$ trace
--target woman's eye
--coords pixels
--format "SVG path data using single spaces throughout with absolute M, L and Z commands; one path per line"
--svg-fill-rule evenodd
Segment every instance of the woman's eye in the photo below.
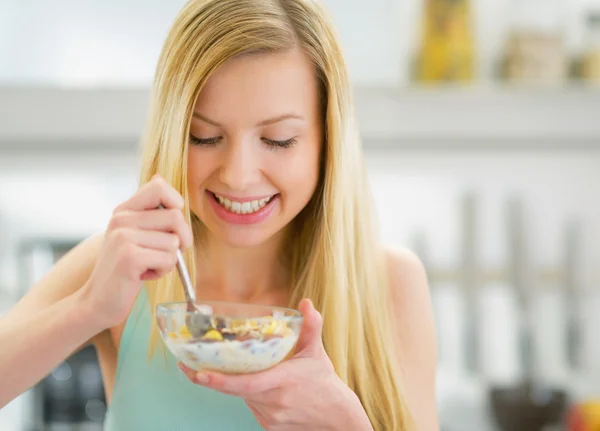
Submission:
M 292 138 L 285 140 L 273 140 L 265 138 L 262 138 L 263 142 L 264 142 L 271 147 L 276 148 L 289 148 L 293 146 L 297 142 L 296 138 Z
M 190 134 L 189 138 L 190 142 L 194 145 L 203 146 L 211 146 L 216 144 L 222 138 L 220 137 L 202 138 L 198 138 Z
M 283 148 L 289 148 L 293 146 L 297 142 L 296 137 L 285 140 L 274 140 L 266 138 L 262 138 L 262 141 L 266 143 L 270 147 L 274 149 Z M 189 139 L 191 144 L 199 146 L 213 146 L 217 144 L 222 138 L 220 136 L 207 138 L 198 138 L 190 134 Z

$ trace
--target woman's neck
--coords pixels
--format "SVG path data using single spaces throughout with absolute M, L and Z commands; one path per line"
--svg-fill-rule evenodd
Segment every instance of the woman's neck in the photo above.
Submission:
M 286 259 L 284 253 L 284 234 L 280 233 L 266 242 L 256 247 L 246 248 L 233 247 L 217 240 L 209 234 L 202 243 L 201 248 L 197 254 L 197 277 L 196 284 L 199 298 L 216 298 L 229 301 L 252 302 L 279 302 L 286 297 L 290 286 L 286 266 Z

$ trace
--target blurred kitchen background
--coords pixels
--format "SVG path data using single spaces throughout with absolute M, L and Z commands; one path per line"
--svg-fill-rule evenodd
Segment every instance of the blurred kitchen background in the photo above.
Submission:
M 411 247 L 424 261 L 430 278 L 439 338 L 438 400 L 443 431 L 600 430 L 600 366 L 600 269 L 600 90 L 600 0 L 324 0 L 338 25 L 355 90 L 360 126 L 383 236 L 389 244 Z M 145 118 L 148 92 L 161 44 L 183 0 L 26 1 L 0 0 L 0 317 L 66 252 L 81 239 L 104 229 L 113 208 L 135 191 L 138 171 L 137 143 Z M 100 430 L 106 407 L 93 347 L 72 356 L 34 388 L 0 411 L 1 431 Z

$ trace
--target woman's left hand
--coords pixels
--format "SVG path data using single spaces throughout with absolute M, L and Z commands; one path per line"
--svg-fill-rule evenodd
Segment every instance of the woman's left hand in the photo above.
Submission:
M 242 375 L 229 375 L 213 372 L 201 372 L 197 373 L 180 363 L 180 368 L 192 382 L 227 394 L 243 398 L 255 416 L 260 425 L 268 431 L 293 431 L 311 429 L 345 431 L 358 430 L 363 431 L 372 429 L 370 422 L 357 396 L 338 377 L 322 343 L 322 318 L 309 299 L 303 299 L 298 307 L 304 316 L 304 321 L 294 356 L 272 368 L 261 372 Z

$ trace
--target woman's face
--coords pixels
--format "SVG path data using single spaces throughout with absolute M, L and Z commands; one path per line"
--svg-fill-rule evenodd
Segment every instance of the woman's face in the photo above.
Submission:
M 191 209 L 217 239 L 237 247 L 248 247 L 261 244 L 279 232 L 294 219 L 310 200 L 317 186 L 323 133 L 321 122 L 317 80 L 314 67 L 302 51 L 294 49 L 288 52 L 244 55 L 226 62 L 206 83 L 197 100 L 191 125 L 188 162 L 188 181 Z

